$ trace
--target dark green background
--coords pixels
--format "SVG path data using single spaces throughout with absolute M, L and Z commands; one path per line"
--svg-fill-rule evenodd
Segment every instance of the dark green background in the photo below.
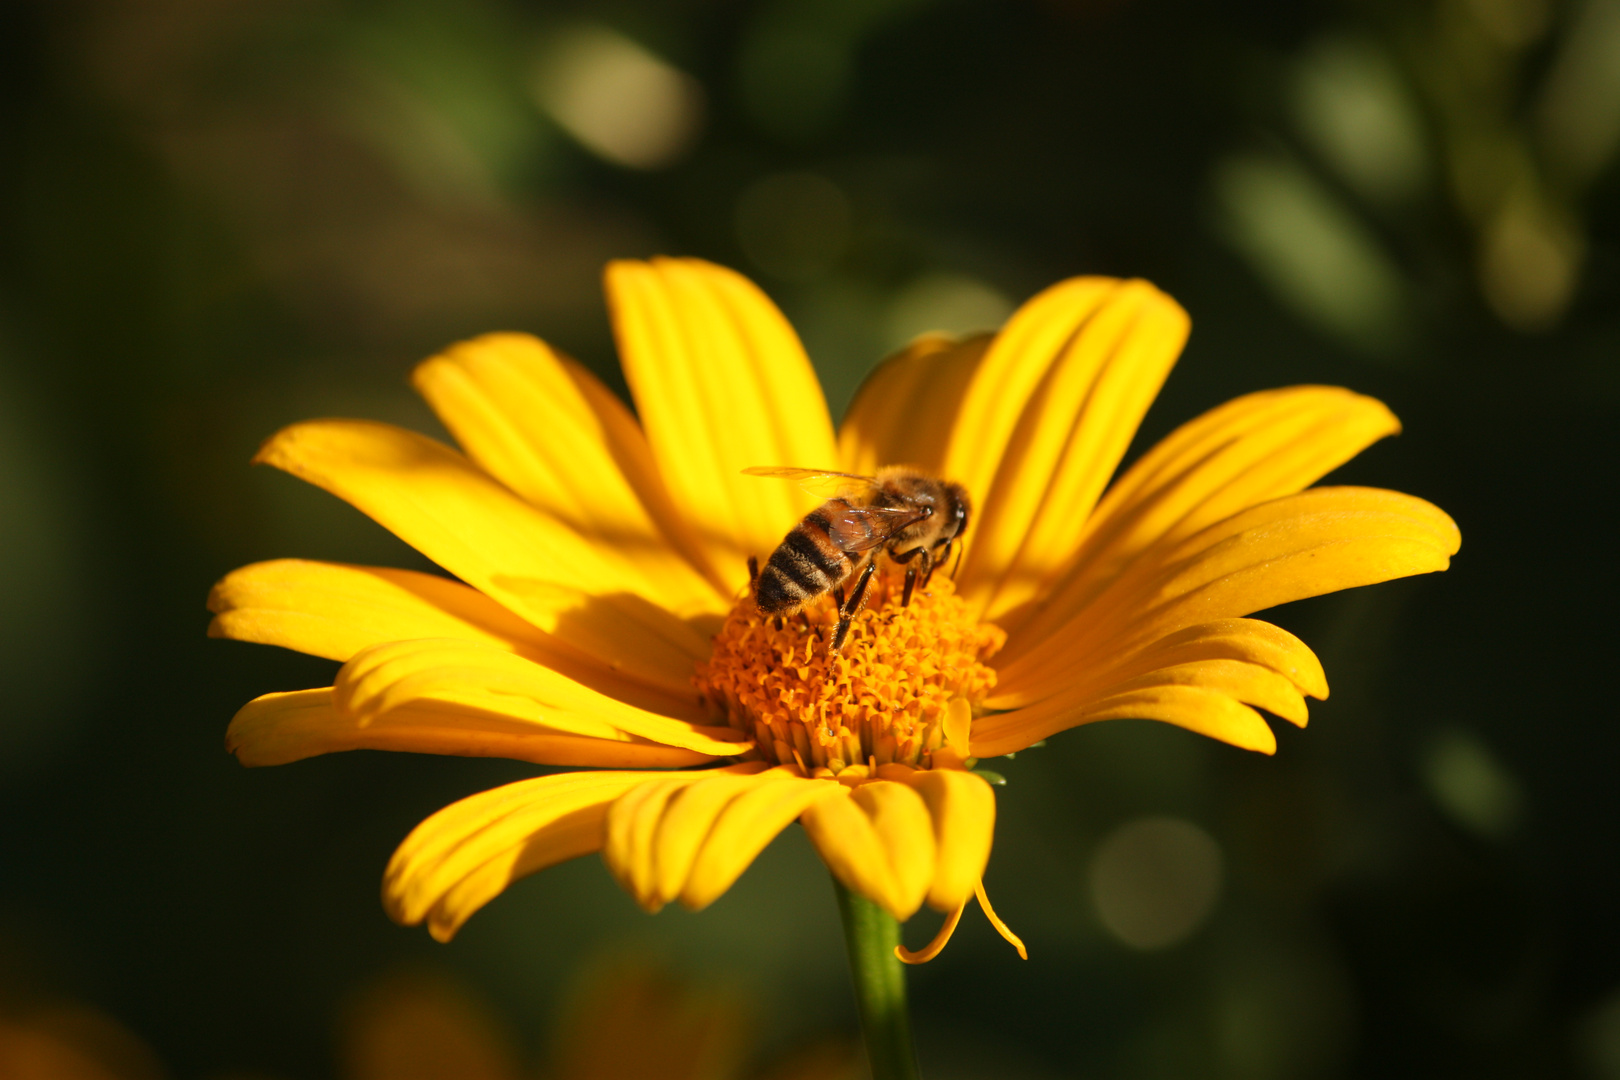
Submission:
M 1559 113 L 1597 148 L 1575 162 L 1546 117 L 1573 55 L 1615 47 L 1613 4 L 1483 0 L 1362 3 L 1154 0 L 521 3 L 13 0 L 0 16 L 0 1005 L 62 994 L 103 1008 L 148 1040 L 177 1076 L 329 1076 L 338 1004 L 374 974 L 409 961 L 449 968 L 534 1039 L 576 964 L 609 946 L 648 947 L 700 980 L 731 980 L 756 1000 L 762 1040 L 775 1047 L 853 1023 L 825 873 L 795 829 L 708 912 L 643 916 L 590 858 L 513 887 L 448 947 L 387 922 L 376 899 L 383 862 L 409 828 L 449 800 L 533 771 L 510 763 L 359 753 L 246 772 L 220 749 L 231 712 L 257 693 L 325 684 L 335 664 L 203 636 L 208 585 L 235 565 L 283 555 L 422 566 L 404 546 L 328 496 L 246 463 L 260 438 L 301 417 L 354 414 L 439 430 L 403 383 L 412 364 L 450 341 L 490 329 L 529 329 L 579 356 L 620 387 L 597 280 L 607 257 L 700 254 L 751 273 L 799 324 L 837 414 L 864 372 L 924 313 L 959 331 L 1060 277 L 1091 272 L 1149 277 L 1188 307 L 1194 335 L 1137 445 L 1237 393 L 1296 382 L 1343 384 L 1386 400 L 1407 425 L 1339 475 L 1428 497 L 1458 519 L 1465 541 L 1450 573 L 1297 605 L 1275 616 L 1318 648 L 1336 692 L 1267 760 L 1160 725 L 1119 723 L 1071 732 L 1008 763 L 989 887 L 1032 953 L 1023 964 L 971 912 L 947 953 L 911 980 L 929 1077 L 1620 1077 L 1620 972 L 1613 447 L 1620 404 L 1620 174 L 1602 148 L 1618 90 L 1597 79 Z M 696 78 L 706 105 L 692 145 L 659 169 L 628 169 L 597 158 L 548 117 L 530 90 L 535 65 L 583 22 L 612 29 Z M 1098 842 L 1121 821 L 1162 812 L 1198 822 L 1225 852 L 1225 888 L 1210 920 L 1186 942 L 1156 953 L 1128 950 L 1099 924 L 1086 874 Z M 1321 133 L 1321 98 L 1378 103 L 1346 160 Z

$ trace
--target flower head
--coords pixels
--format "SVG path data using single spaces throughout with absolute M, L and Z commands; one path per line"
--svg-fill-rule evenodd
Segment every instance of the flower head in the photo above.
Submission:
M 1149 283 L 1090 277 L 1061 282 L 1027 302 L 995 337 L 921 337 L 874 371 L 836 435 L 810 364 L 789 325 L 765 296 L 739 275 L 696 259 L 612 263 L 606 283 L 635 417 L 587 370 L 525 334 L 488 334 L 424 362 L 413 377 L 462 450 L 389 425 L 344 419 L 299 423 L 270 438 L 258 456 L 349 501 L 455 576 L 284 559 L 241 568 L 214 588 L 212 635 L 280 645 L 344 662 L 332 687 L 261 696 L 232 720 L 227 743 L 244 763 L 261 766 L 357 747 L 500 757 L 570 768 L 467 797 L 427 819 L 403 842 L 387 869 L 383 898 L 392 916 L 446 939 L 515 878 L 592 851 L 648 910 L 676 900 L 697 909 L 719 897 L 779 831 L 799 820 L 838 880 L 903 919 L 926 902 L 956 918 L 983 886 L 996 800 L 972 765 L 1098 719 L 1157 719 L 1268 754 L 1276 741 L 1260 710 L 1303 726 L 1308 698 L 1328 694 L 1321 664 L 1298 638 L 1248 614 L 1304 597 L 1445 568 L 1460 542 L 1455 524 L 1430 503 L 1391 491 L 1309 485 L 1400 425 L 1382 404 L 1339 388 L 1306 386 L 1247 395 L 1183 425 L 1108 484 L 1188 334 L 1186 313 Z M 975 508 L 957 573 L 914 574 L 908 603 L 902 550 L 883 554 L 841 651 L 831 649 L 840 593 L 828 588 L 786 619 L 759 611 L 748 568 L 766 559 L 820 500 L 789 483 L 744 474 L 752 466 L 798 466 L 867 475 L 900 463 L 962 485 Z

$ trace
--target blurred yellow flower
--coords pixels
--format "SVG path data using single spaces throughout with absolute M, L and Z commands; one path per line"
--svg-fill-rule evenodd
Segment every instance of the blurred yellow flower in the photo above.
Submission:
M 270 438 L 257 457 L 346 499 L 455 576 L 284 559 L 238 569 L 212 591 L 213 635 L 279 645 L 344 662 L 333 687 L 261 696 L 232 720 L 227 745 L 249 766 L 359 748 L 509 757 L 545 765 L 591 767 L 523 780 L 461 800 L 424 821 L 394 854 L 383 885 L 389 914 L 445 940 L 515 878 L 593 851 L 647 910 L 674 900 L 699 909 L 721 895 L 777 833 L 797 819 L 839 881 L 903 920 L 925 903 L 951 914 L 931 957 L 983 884 L 996 805 L 975 759 L 1015 752 L 1072 726 L 1113 718 L 1153 718 L 1268 754 L 1276 740 L 1257 708 L 1303 726 L 1307 698 L 1328 694 L 1321 663 L 1296 636 L 1245 615 L 1304 597 L 1445 568 L 1460 536 L 1446 514 L 1416 497 L 1368 488 L 1307 486 L 1400 425 L 1382 403 L 1333 387 L 1299 387 L 1246 395 L 1185 424 L 1108 484 L 1189 332 L 1184 310 L 1149 283 L 1083 276 L 1037 294 L 993 337 L 919 339 L 875 370 L 836 434 L 809 361 L 786 319 L 746 278 L 696 259 L 611 264 L 606 290 L 637 418 L 584 368 L 526 334 L 488 334 L 422 363 L 413 380 L 463 449 L 360 419 L 301 422 Z M 743 475 L 748 466 L 803 466 L 868 474 L 902 461 L 965 486 L 975 508 L 955 583 L 941 573 L 904 608 L 885 573 L 832 667 L 822 633 L 835 616 L 827 597 L 780 626 L 761 618 L 748 593 L 748 559 L 764 559 L 817 500 L 790 484 Z

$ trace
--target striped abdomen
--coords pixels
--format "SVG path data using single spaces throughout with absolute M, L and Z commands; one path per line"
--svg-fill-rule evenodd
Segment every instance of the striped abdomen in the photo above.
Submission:
M 757 606 L 766 614 L 783 614 L 793 611 L 810 599 L 828 592 L 846 580 L 853 570 L 853 562 L 838 543 L 844 536 L 834 536 L 834 530 L 841 534 L 852 527 L 852 523 L 840 518 L 834 510 L 844 500 L 835 499 L 812 512 L 793 528 L 772 554 L 759 576 L 756 593 Z

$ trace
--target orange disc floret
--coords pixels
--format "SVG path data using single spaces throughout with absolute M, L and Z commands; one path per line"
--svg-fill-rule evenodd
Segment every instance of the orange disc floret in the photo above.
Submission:
M 835 775 L 854 764 L 930 766 L 933 751 L 943 745 L 947 704 L 960 698 L 976 709 L 995 685 L 996 673 L 983 662 L 1000 650 L 1006 635 L 997 625 L 977 622 L 948 579 L 940 575 L 901 607 L 902 576 L 879 573 L 871 583 L 866 606 L 855 619 L 842 652 L 833 655 L 828 645 L 838 618 L 834 601 L 825 595 L 808 603 L 801 613 L 781 622 L 761 613 L 750 596 L 737 603 L 718 636 L 710 660 L 698 666 L 694 683 L 718 716 L 754 741 L 761 758 L 780 764 L 798 764 L 808 772 Z

